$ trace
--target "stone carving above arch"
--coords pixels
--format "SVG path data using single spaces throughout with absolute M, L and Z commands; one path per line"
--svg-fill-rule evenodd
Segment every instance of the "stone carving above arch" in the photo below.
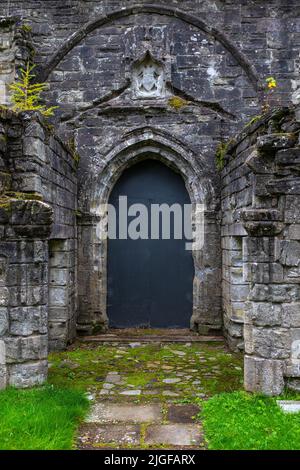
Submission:
M 162 15 L 177 18 L 188 24 L 197 28 L 209 35 L 219 42 L 235 59 L 247 76 L 253 87 L 257 92 L 259 89 L 259 77 L 257 72 L 254 67 L 246 56 L 233 42 L 228 36 L 221 31 L 208 24 L 196 16 L 186 13 L 182 10 L 173 7 L 169 7 L 155 4 L 145 4 L 143 5 L 137 5 L 108 13 L 86 24 L 67 39 L 63 41 L 62 45 L 44 66 L 40 71 L 37 77 L 38 81 L 42 82 L 46 81 L 51 73 L 70 51 L 83 40 L 93 31 L 118 19 L 138 14 L 145 13 Z
M 151 53 L 147 51 L 143 58 L 135 63 L 132 70 L 132 77 L 133 93 L 134 97 L 139 98 L 161 98 L 165 97 L 166 93 L 165 84 L 165 73 L 164 68 L 159 61 L 152 57 Z

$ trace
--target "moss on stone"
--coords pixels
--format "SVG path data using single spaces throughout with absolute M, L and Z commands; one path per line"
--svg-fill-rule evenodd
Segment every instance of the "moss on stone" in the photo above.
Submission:
M 35 193 L 27 193 L 19 192 L 7 191 L 6 193 L 0 196 L 0 208 L 9 211 L 11 210 L 11 206 L 12 202 L 17 200 L 21 201 L 25 201 L 34 200 L 40 201 L 43 199 L 42 198 L 39 194 Z
M 32 32 L 32 26 L 28 24 L 24 23 L 24 25 L 23 23 L 20 29 L 26 33 L 28 33 Z
M 1 197 L 0 198 L 0 208 L 5 210 L 8 211 L 11 209 L 11 200 L 9 198 Z
M 80 154 L 78 153 L 76 145 L 74 136 L 70 138 L 67 143 L 67 146 L 72 157 L 75 163 L 76 167 L 78 167 L 80 160 Z
M 155 343 L 142 345 L 133 348 L 123 345 L 98 345 L 94 343 L 78 343 L 77 343 L 64 352 L 52 353 L 49 358 L 51 365 L 49 372 L 49 382 L 59 386 L 68 386 L 86 390 L 99 394 L 109 372 L 119 372 L 123 384 L 113 386 L 114 394 L 104 395 L 104 398 L 114 401 L 130 401 L 136 403 L 142 403 L 154 401 L 164 402 L 188 399 L 192 401 L 200 393 L 209 396 L 225 391 L 238 390 L 242 388 L 242 355 L 230 353 L 224 344 L 216 343 L 195 343 L 188 345 L 173 343 Z M 120 391 L 138 389 L 143 392 L 137 396 L 120 395 Z M 167 378 L 179 378 L 180 382 L 168 384 L 162 381 Z M 177 394 L 173 396 L 169 396 L 163 393 L 170 390 Z
M 229 142 L 225 143 L 226 142 L 220 142 L 217 147 L 215 156 L 217 169 L 220 171 L 224 168 L 225 162 L 225 156 L 226 156 L 229 145 Z
M 168 101 L 169 106 L 177 110 L 179 110 L 189 104 L 189 101 L 186 100 L 178 96 L 172 96 Z
M 245 128 L 247 128 L 259 121 L 259 120 L 263 118 L 263 117 L 262 113 L 261 115 L 257 115 L 252 118 L 244 127 Z
M 5 195 L 11 199 L 24 200 L 34 200 L 41 201 L 43 200 L 42 196 L 34 192 L 30 192 L 26 193 L 24 192 L 20 192 L 8 191 Z

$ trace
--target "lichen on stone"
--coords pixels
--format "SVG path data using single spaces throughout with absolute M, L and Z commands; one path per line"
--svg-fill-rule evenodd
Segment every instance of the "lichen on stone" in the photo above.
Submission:
M 189 101 L 186 100 L 178 96 L 172 96 L 168 101 L 169 106 L 177 110 L 179 110 L 189 104 Z

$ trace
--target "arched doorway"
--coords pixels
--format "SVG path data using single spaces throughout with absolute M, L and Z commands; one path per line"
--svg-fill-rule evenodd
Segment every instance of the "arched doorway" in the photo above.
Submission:
M 155 327 L 159 328 L 174 327 L 189 328 L 192 314 L 194 265 L 191 251 L 186 249 L 187 226 L 183 227 L 184 211 L 188 211 L 190 199 L 181 176 L 159 161 L 148 158 L 132 166 L 124 171 L 112 190 L 109 202 L 116 210 L 116 239 L 110 238 L 108 244 L 107 310 L 110 327 Z M 126 234 L 132 221 L 137 231 L 134 239 L 124 236 L 124 224 L 125 197 L 129 216 L 126 219 Z M 141 223 L 141 213 L 134 204 L 142 204 L 145 223 L 143 228 L 137 221 L 137 214 Z M 157 207 L 164 203 L 166 217 L 163 222 L 162 211 L 157 220 Z M 170 220 L 170 233 L 164 225 Z M 123 198 L 123 210 L 121 215 L 120 197 Z M 154 226 L 159 220 L 159 228 Z M 177 211 L 175 217 L 173 209 Z

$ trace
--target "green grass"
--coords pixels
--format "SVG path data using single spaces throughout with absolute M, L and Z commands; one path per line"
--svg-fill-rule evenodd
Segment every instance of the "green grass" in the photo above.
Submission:
M 276 403 L 276 398 L 270 398 L 259 395 L 252 395 L 242 391 L 238 391 L 231 393 L 225 393 L 212 397 L 210 400 L 201 402 L 202 410 L 198 417 L 202 420 L 204 426 L 205 434 L 209 449 L 218 450 L 300 450 L 300 413 L 294 414 L 289 414 L 283 413 Z M 291 398 L 298 398 L 294 396 Z
M 11 388 L 0 392 L 0 450 L 66 450 L 72 448 L 74 434 L 79 423 L 86 413 L 89 406 L 88 401 L 83 392 L 67 389 L 60 389 L 50 385 L 38 388 L 23 390 L 18 390 Z

